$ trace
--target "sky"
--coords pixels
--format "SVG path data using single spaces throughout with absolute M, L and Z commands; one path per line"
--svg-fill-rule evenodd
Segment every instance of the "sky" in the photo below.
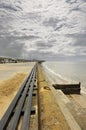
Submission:
M 85 60 L 86 62 L 86 0 L 0 0 L 0 56 L 4 56 L 16 58 L 34 59 L 45 60 L 75 60 L 73 61 L 80 60 Z

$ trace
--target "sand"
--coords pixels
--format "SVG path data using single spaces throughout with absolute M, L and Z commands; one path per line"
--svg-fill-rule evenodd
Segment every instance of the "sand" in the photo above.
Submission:
M 0 119 L 1 119 L 8 107 L 12 101 L 14 97 L 18 91 L 21 86 L 21 85 L 24 81 L 27 76 L 30 72 L 34 64 L 35 63 L 19 63 L 15 64 L 15 63 L 13 64 L 0 64 Z
M 39 101 L 40 117 L 40 124 L 41 130 L 70 130 L 70 128 L 66 121 L 64 116 L 61 111 L 59 107 L 56 103 L 52 92 L 51 91 L 50 87 L 49 87 L 47 82 L 46 79 L 45 79 L 43 74 L 39 66 L 38 72 L 38 76 L 39 92 Z

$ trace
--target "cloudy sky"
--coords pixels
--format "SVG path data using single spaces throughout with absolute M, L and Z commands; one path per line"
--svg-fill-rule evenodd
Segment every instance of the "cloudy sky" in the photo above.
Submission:
M 33 58 L 51 60 L 86 60 L 86 0 L 0 0 L 0 56 L 8 56 L 16 58 L 26 58 L 31 59 Z

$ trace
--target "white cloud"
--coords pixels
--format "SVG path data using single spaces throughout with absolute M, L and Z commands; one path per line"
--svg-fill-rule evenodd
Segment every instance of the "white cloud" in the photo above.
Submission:
M 24 47 L 25 45 L 27 55 L 32 52 L 32 53 L 37 51 L 40 53 L 37 53 L 38 55 L 44 53 L 42 54 L 52 55 L 51 57 L 60 55 L 69 56 L 81 54 L 79 55 L 85 55 L 85 47 L 86 39 L 82 40 L 84 38 L 79 36 L 86 34 L 86 1 L 84 0 L 36 0 L 38 1 L 33 0 L 29 1 L 30 0 L 21 0 L 23 1 L 17 0 L 5 0 L 1 0 L 0 3 L 0 36 L 1 40 L 3 38 L 4 40 L 4 37 L 8 39 L 10 37 L 17 40 L 16 46 L 21 42 L 23 42 Z M 79 42 L 79 41 L 82 41 L 81 46 Z M 75 45 L 78 43 L 79 47 Z M 79 51 L 80 47 L 82 51 Z

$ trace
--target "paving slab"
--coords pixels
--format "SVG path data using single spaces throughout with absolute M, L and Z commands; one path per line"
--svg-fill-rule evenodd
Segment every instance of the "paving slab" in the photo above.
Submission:
M 79 103 L 79 104 L 82 108 L 86 108 L 86 97 L 83 95 L 71 95 L 71 96 L 75 101 Z
M 46 76 L 47 81 L 48 81 L 53 94 L 55 98 L 56 103 L 58 104 L 63 114 L 64 115 L 67 122 L 71 129 L 72 130 L 81 130 L 80 126 L 78 124 L 71 113 L 67 107 L 67 103 L 70 103 L 70 101 L 64 94 L 61 90 L 54 90 L 56 89 L 52 87 L 53 80 L 51 79 L 53 78 L 48 77 L 50 76 L 46 74 L 45 76 Z

